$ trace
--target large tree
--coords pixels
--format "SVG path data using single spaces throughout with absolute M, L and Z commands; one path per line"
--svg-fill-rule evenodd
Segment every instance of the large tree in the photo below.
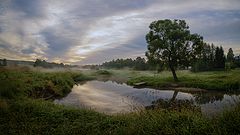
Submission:
M 199 47 L 198 45 L 202 43 L 202 37 L 196 34 L 190 34 L 189 27 L 184 20 L 171 20 L 168 19 L 164 20 L 160 20 L 152 22 L 149 27 L 150 29 L 149 33 L 146 35 L 146 39 L 148 46 L 148 50 L 146 53 L 146 57 L 150 60 L 154 60 L 161 61 L 168 65 L 173 75 L 174 80 L 178 82 L 178 78 L 176 74 L 176 70 L 178 66 L 189 66 L 190 61 L 190 57 L 193 52 L 197 53 L 197 51 Z

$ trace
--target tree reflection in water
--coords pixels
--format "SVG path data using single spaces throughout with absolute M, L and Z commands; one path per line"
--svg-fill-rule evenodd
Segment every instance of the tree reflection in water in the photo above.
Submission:
M 195 98 L 195 100 L 197 104 L 201 104 L 212 103 L 216 101 L 222 101 L 224 97 L 224 93 L 220 92 L 202 92 L 200 93 L 194 93 L 193 95 Z
M 205 105 L 211 103 L 209 104 L 214 104 L 217 102 L 223 102 L 226 92 L 215 92 L 211 91 L 203 92 L 193 92 L 191 93 L 194 98 L 190 99 L 177 99 L 178 91 L 174 91 L 172 98 L 168 99 L 159 99 L 152 102 L 152 105 L 144 107 L 147 109 L 161 109 L 174 110 L 181 111 L 182 109 L 186 109 L 196 111 L 201 111 L 201 106 L 199 105 Z M 227 96 L 228 94 L 231 98 L 231 95 L 236 96 L 240 95 L 238 94 L 240 93 L 227 93 Z M 233 96 L 229 101 L 230 104 L 230 102 L 236 103 L 240 101 L 238 100 L 235 101 L 235 102 L 232 100 L 235 100 Z M 221 103 L 223 104 L 225 103 Z
M 220 92 L 218 91 L 199 91 L 189 90 L 185 91 L 171 90 L 158 90 L 150 88 L 135 88 L 126 84 L 121 81 L 117 80 L 110 80 L 106 77 L 101 77 L 103 78 L 97 80 L 79 83 L 72 90 L 72 92 L 62 99 L 55 101 L 56 103 L 68 105 L 72 105 L 78 107 L 83 105 L 87 107 L 92 108 L 98 109 L 98 111 L 110 113 L 131 112 L 131 111 L 140 110 L 134 108 L 159 109 L 175 110 L 180 111 L 183 109 L 193 110 L 196 111 L 196 110 L 206 114 L 211 114 L 215 113 L 222 112 L 226 107 L 233 106 L 240 101 L 239 93 L 233 93 L 225 91 Z
M 199 111 L 200 113 L 201 109 L 199 106 L 198 106 L 194 104 L 194 100 L 193 99 L 187 100 L 189 99 L 178 99 L 176 98 L 178 93 L 178 91 L 174 91 L 172 98 L 165 100 L 167 99 L 159 99 L 152 102 L 152 105 L 144 107 L 147 109 L 163 109 L 172 110 L 181 111 L 182 109 L 186 109 L 194 111 Z

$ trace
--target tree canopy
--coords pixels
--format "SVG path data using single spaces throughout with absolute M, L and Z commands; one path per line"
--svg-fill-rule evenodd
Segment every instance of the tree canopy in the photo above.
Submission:
M 189 27 L 184 20 L 172 20 L 167 19 L 163 20 L 160 20 L 152 22 L 149 27 L 150 29 L 146 36 L 146 40 L 148 45 L 148 51 L 146 52 L 146 56 L 149 60 L 150 61 L 161 61 L 168 65 L 168 66 L 172 72 L 174 80 L 178 81 L 177 75 L 176 74 L 176 70 L 178 66 L 189 66 L 190 64 L 191 54 L 198 53 L 197 51 L 200 45 L 203 41 L 203 39 L 200 35 L 196 34 L 191 34 L 189 28 Z

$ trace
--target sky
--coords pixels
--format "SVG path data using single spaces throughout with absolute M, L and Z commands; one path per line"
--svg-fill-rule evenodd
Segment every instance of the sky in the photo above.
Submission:
M 164 19 L 184 19 L 190 27 L 191 33 L 197 33 L 204 37 L 205 42 L 223 46 L 226 53 L 229 48 L 233 48 L 235 54 L 240 54 L 240 0 L 148 0 L 0 0 L 0 58 L 23 60 L 34 60 L 38 58 L 53 62 L 61 62 L 69 64 L 97 64 L 114 59 L 121 58 L 135 58 L 138 56 L 144 56 L 147 49 L 147 45 L 145 40 L 145 36 L 149 30 L 149 25 L 152 21 Z

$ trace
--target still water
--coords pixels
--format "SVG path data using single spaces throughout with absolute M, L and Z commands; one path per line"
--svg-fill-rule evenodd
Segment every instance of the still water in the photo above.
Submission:
M 109 81 L 104 82 L 102 81 L 88 81 L 88 82 L 74 86 L 71 93 L 70 93 L 65 97 L 59 100 L 53 101 L 58 104 L 68 105 L 83 108 L 88 108 L 93 109 L 97 111 L 107 113 L 107 114 L 124 113 L 140 110 L 150 106 L 154 106 L 157 103 L 162 103 L 160 102 L 168 103 L 172 101 L 182 101 L 186 104 L 191 104 L 199 108 L 203 114 L 212 115 L 221 112 L 225 109 L 228 109 L 232 107 L 238 102 L 240 98 L 239 94 L 235 94 L 214 92 L 194 92 L 196 93 L 179 92 L 172 90 L 157 90 L 148 88 L 144 88 L 138 89 L 139 88 L 134 88 L 125 84 L 119 84 L 115 82 Z M 179 102 L 177 103 L 183 103 Z

